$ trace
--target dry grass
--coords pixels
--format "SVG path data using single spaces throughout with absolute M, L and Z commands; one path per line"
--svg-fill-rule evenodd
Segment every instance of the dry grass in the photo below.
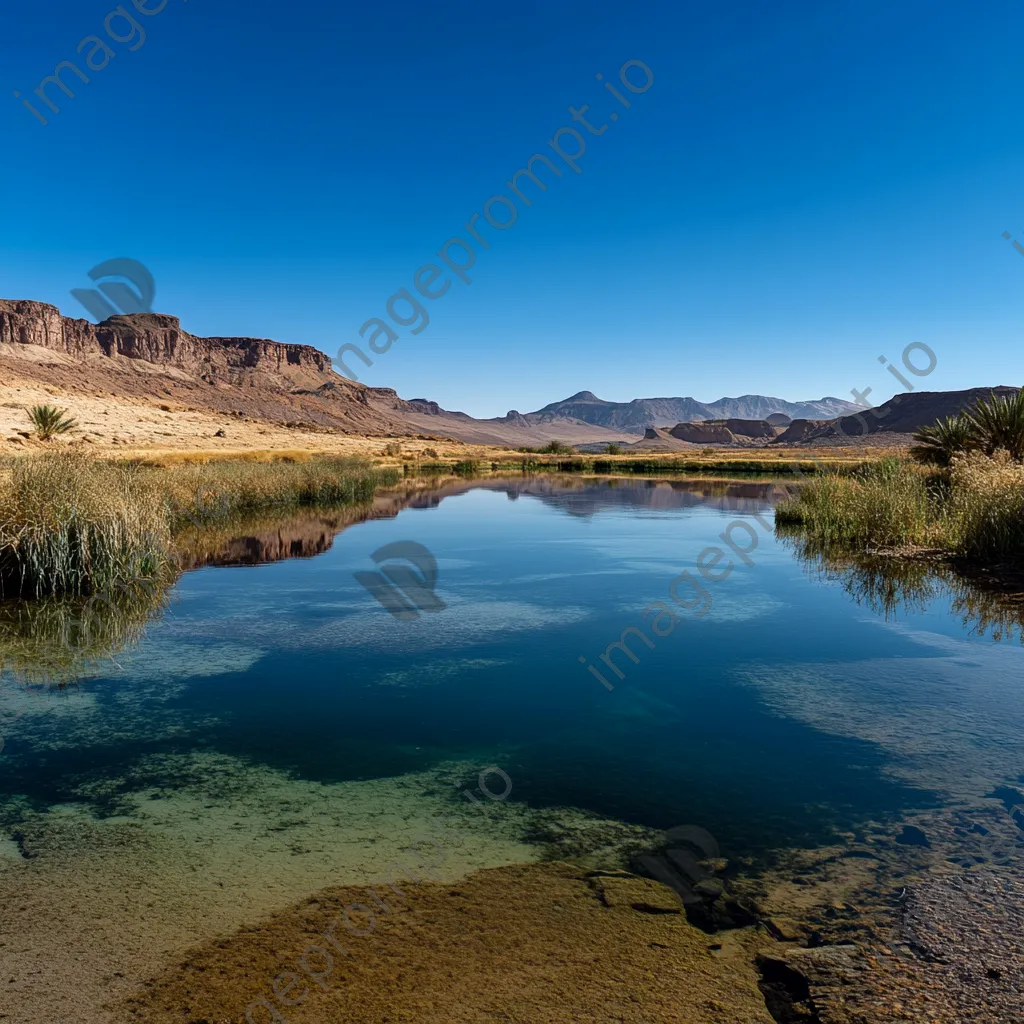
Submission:
M 954 456 L 949 472 L 930 472 L 905 459 L 887 459 L 847 476 L 829 473 L 808 482 L 796 496 L 776 508 L 776 523 L 798 525 L 808 540 L 842 550 L 920 546 L 940 548 L 954 555 L 971 558 L 1021 557 L 1024 553 L 1024 467 L 1003 450 L 989 456 L 976 451 Z
M 979 453 L 970 453 L 954 458 L 950 476 L 950 494 L 947 533 L 949 546 L 959 555 L 993 557 L 1017 555 L 1024 551 L 1024 465 L 1011 459 L 1006 451 L 998 451 L 991 458 Z
M 100 590 L 122 581 L 157 576 L 166 569 L 170 532 L 161 498 L 154 490 L 141 486 L 139 469 L 130 465 L 96 462 L 66 452 L 10 460 L 0 466 L 0 586 L 4 594 L 87 593 Z
M 335 507 L 369 501 L 378 487 L 394 482 L 398 474 L 349 458 L 314 456 L 302 461 L 289 458 L 271 462 L 248 459 L 177 463 L 164 468 L 132 462 L 109 462 L 70 452 L 12 458 L 0 463 L 0 595 L 93 594 L 161 578 L 171 572 L 171 540 L 173 532 L 189 524 L 217 524 L 243 512 L 304 506 Z

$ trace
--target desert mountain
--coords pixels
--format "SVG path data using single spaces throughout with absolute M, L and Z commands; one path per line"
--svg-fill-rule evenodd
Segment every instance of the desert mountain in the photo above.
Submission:
M 839 438 L 857 438 L 866 434 L 871 435 L 882 433 L 910 434 L 924 426 L 934 424 L 937 420 L 955 416 L 973 407 L 980 398 L 987 398 L 990 394 L 1003 395 L 1016 393 L 1020 388 L 1005 386 L 946 392 L 910 392 L 896 395 L 885 403 L 865 413 L 840 417 L 838 421 L 813 425 L 813 429 L 797 429 L 800 425 L 794 423 L 792 428 L 778 439 L 783 442 L 797 440 L 796 433 L 801 434 L 799 440 L 808 440 Z
M 746 395 L 735 398 L 726 397 L 710 403 L 704 403 L 690 397 L 636 399 L 627 403 L 618 403 L 601 400 L 590 391 L 582 391 L 563 401 L 552 403 L 533 413 L 527 414 L 526 419 L 535 423 L 548 422 L 553 419 L 573 419 L 634 434 L 642 434 L 650 426 L 671 426 L 677 423 L 710 420 L 763 420 L 775 413 L 792 418 L 829 419 L 862 411 L 862 406 L 838 398 L 826 397 L 815 401 L 795 402 L 759 395 Z
M 898 395 L 873 412 L 833 397 L 799 403 L 753 394 L 704 404 L 692 398 L 657 398 L 618 403 L 603 401 L 587 390 L 528 414 L 513 410 L 501 417 L 478 419 L 444 409 L 430 399 L 402 399 L 393 389 L 369 387 L 335 373 L 329 357 L 314 347 L 250 338 L 203 338 L 184 331 L 175 316 L 151 313 L 114 316 L 98 324 L 62 316 L 56 306 L 25 300 L 0 300 L 0 387 L 19 380 L 53 395 L 102 397 L 135 406 L 158 407 L 167 414 L 192 411 L 232 415 L 276 425 L 365 436 L 418 436 L 511 447 L 536 447 L 553 440 L 599 448 L 611 442 L 638 442 L 641 447 L 678 448 L 715 443 L 771 444 L 767 419 L 782 433 L 782 442 L 843 442 L 834 425 L 835 418 L 852 439 L 866 433 L 908 433 L 943 416 L 956 414 L 990 390 Z M 799 422 L 784 430 L 784 416 Z M 173 421 L 163 433 L 173 438 Z M 641 441 L 649 428 L 662 428 Z
M 605 442 L 623 440 L 623 432 L 564 418 L 534 424 L 516 413 L 490 420 L 477 420 L 463 413 L 445 411 L 425 398 L 407 402 L 390 389 L 369 387 L 335 373 L 328 355 L 310 346 L 279 343 L 268 339 L 200 337 L 183 330 L 177 317 L 153 313 L 114 316 L 98 324 L 63 316 L 55 306 L 28 300 L 0 300 L 0 385 L 16 380 L 39 383 L 57 393 L 110 397 L 189 410 L 213 411 L 278 424 L 368 436 L 406 436 L 424 434 L 475 443 L 515 447 L 542 445 L 554 439 L 570 442 Z

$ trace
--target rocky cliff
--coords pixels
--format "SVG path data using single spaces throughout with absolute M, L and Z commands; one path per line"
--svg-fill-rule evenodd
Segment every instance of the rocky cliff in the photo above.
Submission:
M 63 316 L 55 306 L 29 300 L 0 300 L 0 344 L 15 346 L 34 346 L 85 361 L 100 358 L 126 358 L 176 368 L 207 382 L 240 383 L 254 374 L 267 375 L 298 385 L 318 385 L 342 379 L 332 371 L 329 357 L 311 346 L 280 343 L 264 339 L 242 338 L 201 338 L 182 330 L 178 317 L 152 313 L 113 316 L 99 324 Z

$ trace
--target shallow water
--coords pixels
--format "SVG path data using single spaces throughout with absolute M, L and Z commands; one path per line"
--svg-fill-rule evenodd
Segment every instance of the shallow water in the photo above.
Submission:
M 468 866 L 543 855 L 558 817 L 620 821 L 654 830 L 693 823 L 711 831 L 728 858 L 760 860 L 783 848 L 820 846 L 871 821 L 894 820 L 914 809 L 980 797 L 1020 777 L 1024 651 L 1013 636 L 998 641 L 955 607 L 955 595 L 938 582 L 906 604 L 883 600 L 848 574 L 823 575 L 772 530 L 771 484 L 574 478 L 477 481 L 420 488 L 378 500 L 374 518 L 347 526 L 317 517 L 222 542 L 217 564 L 183 574 L 166 603 L 126 627 L 123 648 L 66 689 L 25 687 L 9 672 L 1 696 L 0 806 L 8 837 L 27 832 L 36 855 L 67 839 L 65 821 L 130 823 L 199 843 L 230 844 L 239 806 L 261 809 L 290 856 L 345 845 L 347 826 L 369 837 L 357 860 L 361 876 L 374 875 L 373 844 L 387 857 L 387 820 L 371 834 L 363 826 L 389 784 L 401 783 L 399 821 L 457 800 L 456 783 L 476 788 L 475 769 L 495 765 L 512 781 L 506 816 L 491 847 L 472 854 Z M 353 575 L 377 569 L 371 553 L 399 540 L 422 544 L 437 560 L 439 609 L 404 621 L 391 615 Z M 707 575 L 730 573 L 715 583 L 701 579 L 695 562 L 714 546 L 725 552 Z M 544 840 L 527 812 L 543 813 Z M 506 785 L 492 773 L 488 786 L 502 793 Z M 607 647 L 624 637 L 631 652 Z

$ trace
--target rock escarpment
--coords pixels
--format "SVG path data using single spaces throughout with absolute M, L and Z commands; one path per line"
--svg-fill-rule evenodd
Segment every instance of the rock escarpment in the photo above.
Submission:
M 311 346 L 280 343 L 264 339 L 244 338 L 201 338 L 182 330 L 177 316 L 149 313 L 114 316 L 98 324 L 62 316 L 56 306 L 28 300 L 0 300 L 0 344 L 15 346 L 35 346 L 83 361 L 101 358 L 125 358 L 178 369 L 210 382 L 238 383 L 251 374 L 269 375 L 296 385 L 320 385 L 340 378 L 332 371 L 329 357 Z
M 669 432 L 674 438 L 696 444 L 733 444 L 737 438 L 723 423 L 705 422 L 696 423 L 690 422 L 678 423 Z
M 177 317 L 152 313 L 113 316 L 98 324 L 61 315 L 56 306 L 30 300 L 0 300 L 0 381 L 6 374 L 36 381 L 65 392 L 110 396 L 136 403 L 175 402 L 187 409 L 222 412 L 246 418 L 322 430 L 375 435 L 411 432 L 403 417 L 402 400 L 382 404 L 374 390 L 335 373 L 328 356 L 314 347 L 254 338 L 199 337 L 183 330 Z

